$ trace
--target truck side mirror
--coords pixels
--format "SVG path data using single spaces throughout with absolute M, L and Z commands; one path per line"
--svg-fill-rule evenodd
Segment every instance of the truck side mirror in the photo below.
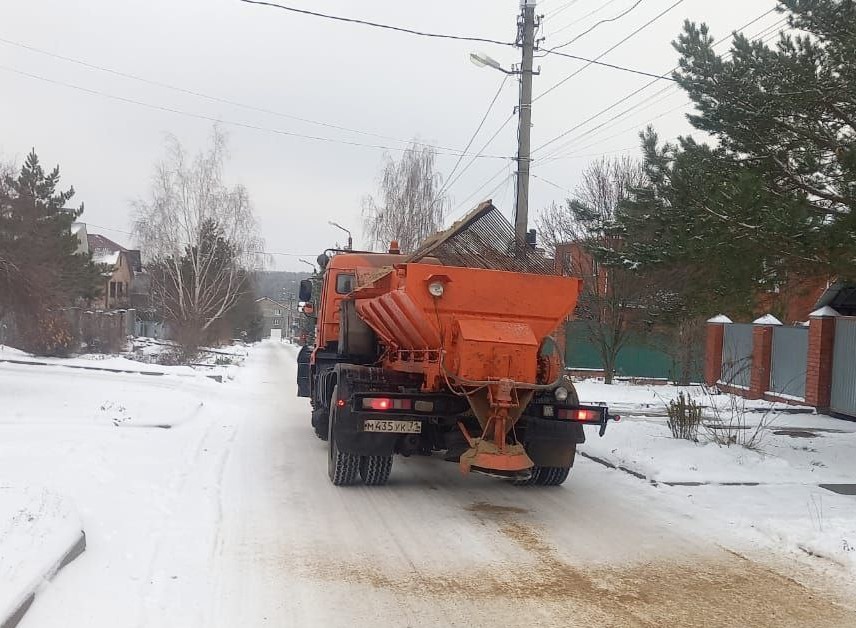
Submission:
M 312 297 L 312 284 L 311 280 L 306 279 L 301 281 L 299 287 L 299 300 L 303 302 L 311 301 Z

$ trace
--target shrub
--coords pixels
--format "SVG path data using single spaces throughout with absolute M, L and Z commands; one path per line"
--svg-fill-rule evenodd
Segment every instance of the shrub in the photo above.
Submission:
M 677 398 L 669 402 L 667 409 L 668 419 L 667 423 L 673 437 L 697 442 L 699 427 L 701 423 L 702 409 L 693 399 L 680 392 Z

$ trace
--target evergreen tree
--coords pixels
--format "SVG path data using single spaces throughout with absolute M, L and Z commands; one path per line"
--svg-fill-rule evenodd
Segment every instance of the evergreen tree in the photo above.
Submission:
M 797 275 L 829 274 L 848 279 L 856 276 L 853 251 L 856 240 L 856 130 L 856 4 L 851 0 L 782 0 L 780 11 L 789 11 L 789 25 L 805 34 L 783 35 L 774 47 L 736 35 L 730 60 L 715 54 L 707 27 L 687 22 L 675 46 L 682 58 L 675 78 L 697 107 L 697 114 L 688 117 L 692 125 L 716 138 L 715 148 L 686 137 L 660 146 L 652 128 L 643 133 L 643 148 L 651 186 L 623 206 L 621 222 L 630 241 L 625 255 L 628 262 L 674 274 L 675 298 L 669 304 L 680 312 L 751 311 L 756 293 Z
M 58 190 L 60 175 L 58 165 L 49 174 L 44 171 L 35 152 L 31 151 L 17 177 L 6 176 L 0 188 L 0 317 L 10 314 L 21 331 L 30 330 L 30 336 L 38 335 L 38 326 L 46 321 L 48 310 L 70 305 L 79 299 L 91 299 L 98 295 L 101 282 L 98 270 L 87 253 L 76 254 L 78 243 L 77 236 L 71 233 L 70 226 L 83 212 L 82 204 L 77 210 L 66 207 L 74 192 L 73 187 L 65 191 Z

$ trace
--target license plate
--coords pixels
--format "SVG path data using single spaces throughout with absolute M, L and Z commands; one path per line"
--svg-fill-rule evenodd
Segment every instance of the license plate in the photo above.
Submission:
M 365 420 L 363 424 L 363 432 L 407 433 L 417 434 L 421 433 L 422 423 L 418 421 L 379 420 Z

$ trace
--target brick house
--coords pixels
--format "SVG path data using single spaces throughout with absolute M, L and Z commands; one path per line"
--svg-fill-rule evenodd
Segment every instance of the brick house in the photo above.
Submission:
M 793 276 L 789 278 L 784 284 L 771 291 L 758 294 L 755 311 L 757 315 L 771 313 L 784 324 L 800 323 L 807 321 L 811 312 L 818 308 L 822 297 L 835 283 L 829 278 L 816 276 L 808 277 Z

